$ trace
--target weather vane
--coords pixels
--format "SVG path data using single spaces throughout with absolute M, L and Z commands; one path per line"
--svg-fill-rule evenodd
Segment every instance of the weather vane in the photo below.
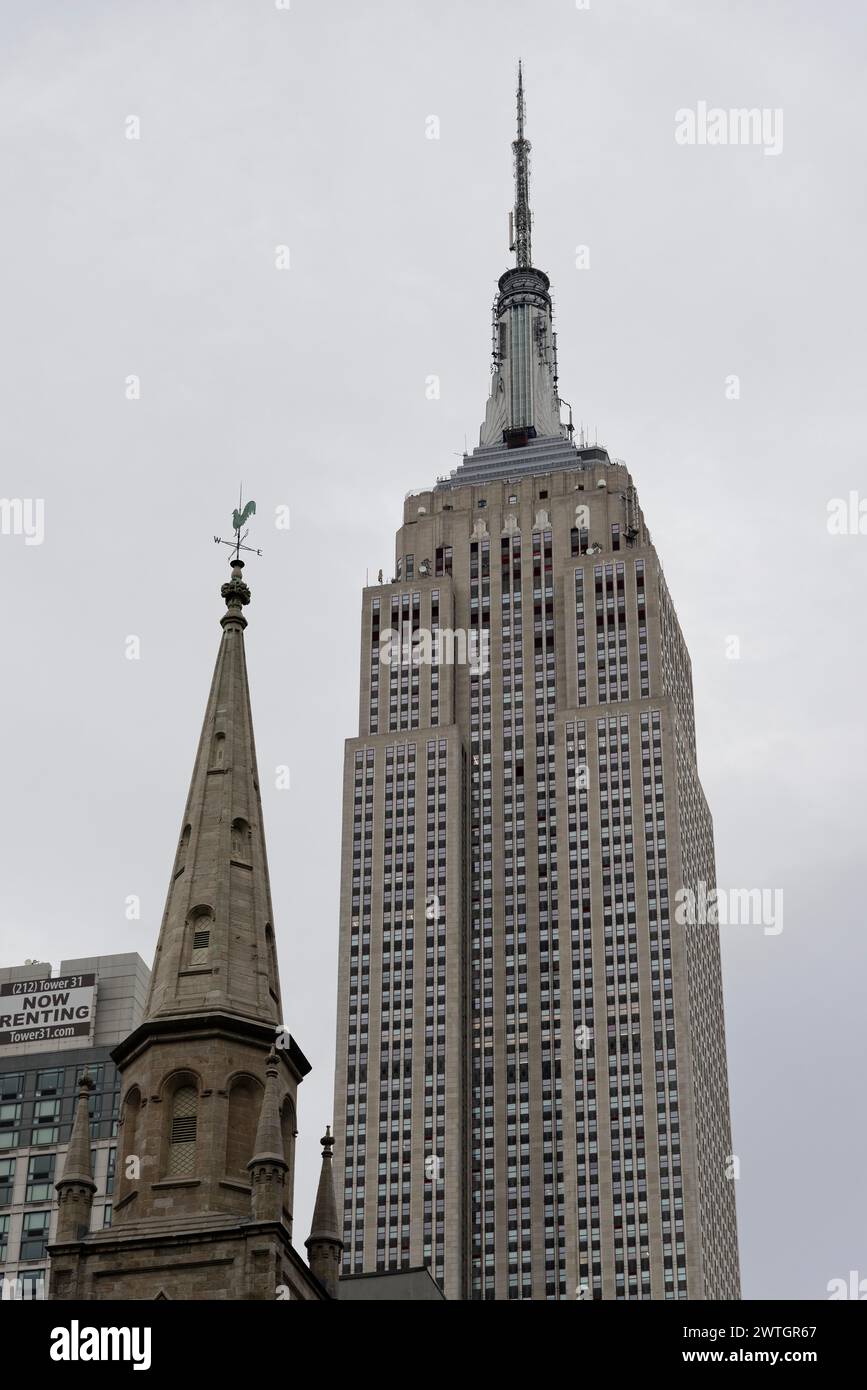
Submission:
M 239 492 L 239 506 L 233 513 L 233 527 L 235 534 L 235 540 L 225 540 L 218 536 L 214 536 L 215 543 L 229 545 L 235 549 L 235 560 L 240 559 L 240 554 L 242 550 L 261 556 L 262 551 L 242 544 L 250 531 L 243 529 L 249 517 L 256 513 L 256 503 L 252 500 L 242 505 L 242 486 Z

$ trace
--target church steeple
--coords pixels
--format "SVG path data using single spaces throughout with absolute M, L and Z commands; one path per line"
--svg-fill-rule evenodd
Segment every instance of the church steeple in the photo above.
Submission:
M 250 503 L 234 515 L 235 538 L 230 578 L 222 587 L 221 638 L 161 929 L 145 1017 L 139 1027 L 111 1052 L 122 1078 L 117 1171 L 111 1228 L 87 1233 L 93 1188 L 90 1165 L 87 1082 L 84 1078 L 70 1148 L 58 1187 L 61 1213 L 57 1240 L 51 1248 L 53 1298 L 184 1299 L 322 1299 L 336 1296 L 336 1277 L 327 1285 L 292 1246 L 292 1214 L 298 1085 L 311 1067 L 282 1022 L 268 872 L 244 648 L 245 608 L 251 602 L 241 558 L 243 524 L 256 507 Z M 322 1266 L 329 1277 L 337 1257 Z
M 510 248 L 515 254 L 515 266 L 500 277 L 493 312 L 493 356 L 491 390 L 480 438 L 481 446 L 504 444 L 509 448 L 521 447 L 534 437 L 568 438 L 568 430 L 561 424 L 557 377 L 556 342 L 553 326 L 549 277 L 532 264 L 531 228 L 532 220 L 529 201 L 529 143 L 525 135 L 526 111 L 522 67 L 519 63 L 517 98 L 517 138 L 513 141 L 515 202 L 510 218 Z
M 231 577 L 222 587 L 221 637 L 162 923 L 145 1017 L 139 1027 L 111 1052 L 122 1078 L 117 1171 L 111 1228 L 87 1233 L 93 1182 L 89 1166 L 87 1083 L 84 1079 L 69 1151 L 58 1187 L 61 1213 L 57 1240 L 51 1249 L 53 1298 L 184 1299 L 322 1299 L 336 1296 L 336 1280 L 326 1286 L 291 1244 L 298 1085 L 311 1067 L 282 1022 L 268 872 L 244 648 L 245 610 L 250 601 L 241 555 L 244 523 L 256 505 L 235 512 Z
M 282 1016 L 264 831 L 243 636 L 247 621 L 242 610 L 250 603 L 250 591 L 243 577 L 244 562 L 235 554 L 231 560 L 231 579 L 221 587 L 227 610 L 221 619 L 222 634 L 166 902 L 144 1021 L 219 1012 L 276 1025 Z
M 253 504 L 235 516 L 236 537 L 229 580 L 222 585 L 221 637 L 165 906 L 143 1022 L 112 1054 L 122 1074 L 121 1150 L 113 1227 L 120 1237 L 238 1221 L 272 1223 L 276 1243 L 291 1246 L 297 1086 L 311 1067 L 283 1025 L 267 860 L 244 643 L 250 592 L 244 578 L 240 529 Z

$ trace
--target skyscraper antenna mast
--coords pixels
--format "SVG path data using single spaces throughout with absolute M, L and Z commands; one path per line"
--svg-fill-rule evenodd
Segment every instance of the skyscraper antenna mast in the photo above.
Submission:
M 517 137 L 513 144 L 515 181 L 515 207 L 511 220 L 510 248 L 515 251 L 516 267 L 528 267 L 532 265 L 531 236 L 531 216 L 529 202 L 529 160 L 530 144 L 524 136 L 525 108 L 523 85 L 522 65 L 519 61 L 517 97 Z

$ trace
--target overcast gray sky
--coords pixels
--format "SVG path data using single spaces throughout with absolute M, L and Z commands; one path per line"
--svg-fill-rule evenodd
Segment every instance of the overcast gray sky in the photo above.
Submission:
M 301 1089 L 296 1237 L 308 1229 L 323 1125 L 331 1117 L 342 740 L 356 732 L 360 594 L 366 570 L 390 569 L 404 492 L 448 471 L 477 439 L 488 386 L 491 300 L 507 255 L 515 67 L 525 60 L 536 262 L 553 278 L 563 395 L 633 473 L 693 657 L 701 775 L 714 816 L 720 884 L 784 890 L 784 930 L 724 929 L 725 983 L 744 1296 L 824 1299 L 830 1278 L 867 1277 L 864 1080 L 864 594 L 867 535 L 829 535 L 829 499 L 867 496 L 864 402 L 865 8 L 854 0 L 589 0 L 499 0 L 495 3 L 221 0 L 6 3 L 0 38 L 2 495 L 45 500 L 44 543 L 0 535 L 4 604 L 1 963 L 137 949 L 151 961 L 216 648 L 225 560 L 211 536 L 228 531 L 240 477 L 258 504 L 247 641 L 287 1024 L 315 1067 Z M 782 110 L 782 147 L 678 145 L 674 112 L 699 104 Z M 141 896 L 142 920 L 125 920 L 127 895 Z M 291 766 L 291 790 L 276 790 L 274 768 Z M 274 529 L 278 505 L 291 507 L 291 529 Z M 141 660 L 125 659 L 127 636 L 141 638 Z M 429 375 L 441 376 L 440 399 L 425 399 Z M 128 376 L 140 377 L 140 400 L 126 399 Z M 289 247 L 289 269 L 276 269 L 275 247 Z M 576 246 L 589 247 L 589 268 L 576 269 Z

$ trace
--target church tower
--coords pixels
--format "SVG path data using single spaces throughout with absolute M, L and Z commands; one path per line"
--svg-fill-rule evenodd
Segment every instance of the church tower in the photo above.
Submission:
M 249 590 L 238 550 L 231 559 L 231 577 L 221 590 L 226 607 L 217 659 L 168 892 L 143 1023 L 112 1053 L 123 1078 L 113 1227 L 88 1234 L 91 1185 L 87 1123 L 87 1080 L 83 1078 L 73 1143 L 57 1185 L 63 1216 L 52 1251 L 52 1296 L 57 1299 L 326 1299 L 336 1296 L 336 1282 L 319 1280 L 292 1245 L 292 1219 L 298 1085 L 311 1067 L 293 1038 L 283 1028 L 273 917 L 244 645 Z

